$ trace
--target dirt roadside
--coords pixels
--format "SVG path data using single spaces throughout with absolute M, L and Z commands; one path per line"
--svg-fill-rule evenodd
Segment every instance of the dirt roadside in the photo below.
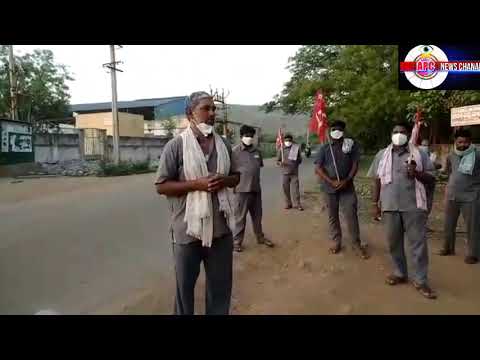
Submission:
M 480 314 L 480 267 L 463 264 L 462 234 L 459 234 L 457 256 L 444 258 L 433 254 L 440 245 L 442 217 L 440 200 L 442 188 L 438 188 L 437 200 L 430 225 L 435 231 L 429 240 L 430 250 L 430 285 L 437 290 L 439 297 L 436 301 L 424 299 L 409 285 L 390 287 L 383 282 L 390 269 L 390 264 L 381 224 L 371 221 L 367 208 L 368 200 L 360 198 L 359 210 L 362 236 L 368 240 L 371 248 L 372 256 L 369 260 L 362 260 L 354 254 L 349 243 L 344 241 L 345 251 L 337 255 L 329 255 L 328 250 L 328 235 L 325 209 L 316 186 L 309 186 L 311 191 L 306 191 L 304 197 L 305 211 L 275 209 L 266 214 L 264 225 L 268 234 L 278 245 L 273 249 L 257 246 L 248 229 L 244 253 L 234 255 L 234 287 L 232 299 L 232 315 L 296 314 L 300 315 L 319 314 Z M 173 293 L 173 281 L 169 280 L 160 287 L 156 286 L 136 295 L 136 301 L 117 306 L 114 312 L 126 314 L 171 314 Z M 198 308 L 196 312 L 200 314 L 204 313 L 204 283 L 203 272 L 196 290 Z

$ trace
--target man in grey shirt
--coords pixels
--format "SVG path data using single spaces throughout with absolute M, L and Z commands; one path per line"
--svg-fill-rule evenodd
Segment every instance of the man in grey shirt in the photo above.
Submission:
M 427 204 L 425 190 L 421 191 L 420 184 L 429 184 L 434 181 L 433 172 L 434 168 L 427 154 L 416 147 L 408 144 L 408 136 L 411 128 L 407 122 L 394 126 L 392 133 L 392 144 L 378 152 L 368 172 L 368 176 L 374 178 L 373 202 L 374 214 L 378 218 L 381 212 L 385 225 L 386 235 L 393 264 L 394 272 L 386 278 L 387 285 L 395 285 L 407 282 L 408 278 L 407 260 L 405 254 L 404 243 L 405 236 L 410 244 L 414 272 L 412 282 L 415 288 L 425 297 L 429 299 L 435 299 L 436 295 L 428 284 L 428 252 L 426 234 Z M 421 167 L 416 164 L 414 157 L 421 161 Z
M 220 211 L 219 199 L 217 193 L 226 187 L 233 188 L 239 183 L 239 174 L 235 169 L 235 165 L 232 161 L 229 174 L 219 174 L 217 161 L 219 156 L 219 152 L 225 149 L 217 149 L 217 144 L 221 144 L 216 139 L 213 128 L 215 120 L 215 106 L 212 98 L 207 92 L 196 92 L 189 97 L 186 112 L 190 125 L 186 131 L 193 130 L 194 138 L 200 147 L 209 175 L 204 177 L 186 180 L 184 164 L 184 139 L 180 134 L 166 144 L 161 156 L 155 183 L 158 194 L 167 196 L 171 214 L 169 233 L 173 243 L 173 248 L 176 280 L 175 315 L 194 315 L 194 289 L 200 270 L 200 263 L 204 263 L 206 278 L 206 314 L 216 314 L 225 315 L 229 313 L 232 285 L 232 257 L 233 241 L 231 232 L 224 212 Z M 213 239 L 210 247 L 204 246 L 200 239 L 187 235 L 187 223 L 185 219 L 188 193 L 207 192 L 211 197 L 211 217 L 213 221 Z M 231 148 L 227 141 L 221 138 L 226 148 L 231 160 Z
M 456 225 L 461 212 L 466 226 L 467 238 L 465 263 L 470 264 L 474 264 L 478 262 L 478 251 L 480 239 L 480 151 L 471 143 L 471 134 L 469 130 L 458 130 L 455 134 L 455 147 L 453 152 L 448 155 L 446 163 L 446 171 L 449 176 L 449 180 L 446 188 L 445 199 L 445 218 L 444 227 L 445 237 L 443 246 L 438 255 L 446 256 L 455 254 Z
M 232 150 L 232 157 L 241 175 L 240 182 L 234 190 L 235 196 L 235 220 L 233 232 L 234 250 L 240 253 L 243 249 L 242 245 L 245 233 L 247 213 L 250 213 L 253 228 L 258 244 L 263 244 L 269 247 L 275 246 L 271 241 L 264 236 L 262 225 L 262 196 L 260 180 L 260 170 L 264 166 L 262 155 L 259 150 L 253 143 L 255 132 L 254 128 L 244 124 L 240 129 L 241 143 L 235 146 Z
M 282 181 L 284 197 L 286 205 L 285 204 L 285 209 L 292 209 L 292 196 L 295 207 L 302 212 L 304 210 L 300 202 L 300 194 L 299 185 L 298 168 L 302 161 L 300 146 L 293 141 L 293 136 L 289 134 L 285 134 L 284 140 L 283 153 L 281 149 L 277 152 L 277 165 L 282 167 Z M 290 156 L 291 152 L 297 156 Z
M 357 197 L 353 181 L 358 169 L 360 154 L 358 144 L 351 139 L 343 137 L 346 126 L 345 122 L 338 120 L 331 124 L 330 136 L 332 141 L 321 146 L 317 155 L 315 172 L 320 179 L 321 188 L 324 193 L 324 197 L 328 208 L 330 235 L 333 246 L 329 248 L 330 253 L 335 254 L 340 253 L 342 246 L 342 233 L 339 216 L 339 209 L 341 206 L 354 248 L 360 255 L 363 259 L 368 259 L 369 255 L 367 249 L 367 244 L 365 240 L 361 240 L 360 235 L 357 211 Z
M 436 177 L 437 172 L 436 171 L 441 168 L 441 165 L 436 162 L 437 157 L 436 153 L 431 151 L 430 144 L 428 139 L 422 139 L 419 149 L 425 152 L 429 157 L 435 169 L 434 176 Z M 427 199 L 427 222 L 432 210 L 433 206 L 434 197 L 436 184 L 436 180 L 431 184 L 426 185 Z M 434 232 L 428 226 L 427 227 L 427 232 Z

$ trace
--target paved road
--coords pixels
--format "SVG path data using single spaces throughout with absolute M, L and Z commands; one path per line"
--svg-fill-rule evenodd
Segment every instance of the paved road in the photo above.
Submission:
M 70 179 L 64 178 L 28 180 L 21 184 L 0 183 L 0 314 L 32 314 L 42 309 L 53 309 L 61 313 L 72 314 L 92 313 L 140 289 L 146 284 L 156 282 L 160 284 L 172 278 L 171 246 L 167 236 L 168 212 L 166 199 L 155 195 L 152 184 L 153 174 L 101 179 Z M 279 171 L 269 159 L 262 175 L 264 207 L 282 206 Z M 37 197 L 19 200 L 1 196 L 14 187 L 27 193 L 33 189 L 39 193 Z M 311 177 L 312 171 L 311 161 L 307 161 L 302 168 L 302 178 Z M 76 187 L 62 191 L 54 190 L 66 181 L 76 181 Z

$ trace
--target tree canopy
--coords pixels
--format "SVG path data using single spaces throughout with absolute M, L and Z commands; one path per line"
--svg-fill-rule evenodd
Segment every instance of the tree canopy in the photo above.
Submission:
M 328 119 L 342 118 L 347 121 L 349 132 L 357 138 L 365 148 L 374 148 L 384 145 L 388 141 L 392 123 L 398 120 L 412 120 L 417 108 L 421 109 L 424 118 L 427 122 L 440 124 L 449 123 L 450 107 L 480 103 L 480 91 L 407 91 L 398 89 L 398 48 L 394 45 L 307 45 L 300 48 L 294 56 L 290 58 L 288 68 L 291 73 L 291 79 L 286 83 L 280 94 L 275 95 L 272 101 L 263 105 L 263 109 L 268 112 L 278 108 L 289 114 L 300 113 L 310 114 L 313 108 L 314 96 L 317 90 L 321 89 L 326 96 Z
M 32 53 L 27 53 L 21 56 L 15 56 L 15 72 L 17 81 L 17 97 L 18 115 L 20 120 L 32 123 L 34 131 L 39 129 L 45 120 L 67 116 L 70 96 L 67 81 L 73 80 L 68 70 L 65 65 L 56 63 L 52 50 L 37 50 Z M 9 117 L 10 99 L 10 87 L 8 53 L 8 46 L 0 46 L 0 115 Z

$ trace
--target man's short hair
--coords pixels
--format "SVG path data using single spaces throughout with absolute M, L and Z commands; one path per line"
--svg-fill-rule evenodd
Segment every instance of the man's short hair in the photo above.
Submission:
M 256 131 L 252 126 L 246 125 L 242 125 L 240 128 L 240 134 L 241 136 L 246 135 L 255 135 Z
M 344 121 L 340 120 L 334 120 L 330 126 L 332 128 L 339 128 L 343 130 L 345 130 L 346 126 L 346 123 Z
M 454 137 L 456 140 L 458 137 L 462 137 L 466 138 L 471 139 L 472 135 L 470 130 L 466 129 L 460 129 L 455 132 Z
M 185 113 L 188 117 L 190 115 L 193 109 L 200 101 L 200 100 L 208 98 L 212 98 L 212 96 L 206 92 L 204 91 L 196 91 L 198 92 L 193 92 L 190 96 L 186 98 L 185 105 Z
M 284 139 L 289 139 L 293 140 L 293 136 L 290 134 L 286 134 L 284 137 Z
M 410 123 L 404 121 L 400 121 L 395 123 L 394 124 L 392 128 L 392 132 L 394 128 L 398 126 L 404 127 L 407 131 L 409 133 L 412 131 L 412 127 Z

